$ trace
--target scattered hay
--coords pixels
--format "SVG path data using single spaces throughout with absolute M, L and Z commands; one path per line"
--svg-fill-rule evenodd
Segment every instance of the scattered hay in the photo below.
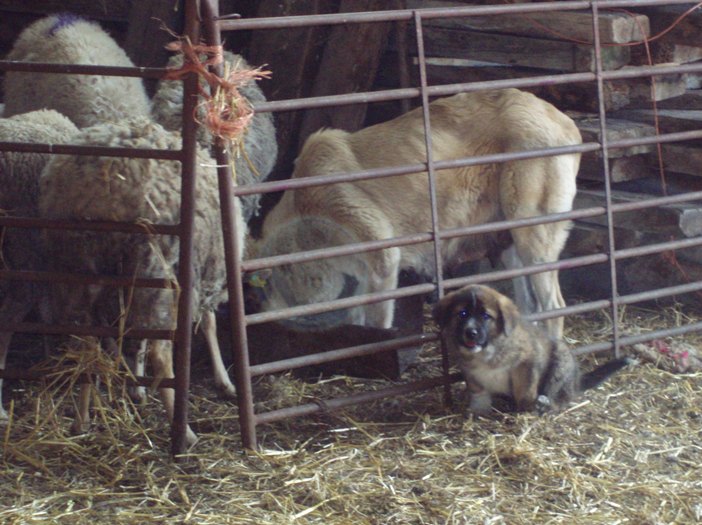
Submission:
M 201 439 L 182 462 L 170 461 L 168 431 L 160 402 L 150 398 L 144 407 L 134 407 L 119 391 L 118 381 L 98 395 L 92 432 L 78 436 L 68 435 L 73 392 L 65 386 L 53 393 L 48 384 L 18 383 L 14 394 L 13 419 L 3 434 L 0 506 L 0 523 L 113 524 L 154 523 L 242 524 L 322 523 L 326 524 L 447 524 L 622 523 L 649 524 L 700 522 L 702 516 L 702 373 L 672 373 L 647 363 L 626 369 L 561 413 L 546 416 L 502 414 L 482 418 L 468 415 L 460 402 L 451 408 L 443 405 L 441 388 L 343 410 L 259 427 L 260 450 L 242 453 L 235 405 L 217 399 L 203 378 L 194 377 L 191 420 Z M 384 382 L 335 377 L 311 384 L 283 375 L 262 379 L 254 386 L 259 411 L 385 385 Z M 625 332 L 650 330 L 693 321 L 676 309 L 658 311 L 628 308 L 620 314 Z M 585 344 L 606 337 L 606 315 L 595 314 L 570 325 L 567 337 Z M 412 379 L 436 374 L 440 367 L 436 349 L 428 347 L 407 375 Z M 700 338 L 695 334 L 665 341 L 670 347 L 684 343 L 699 348 Z M 195 373 L 206 375 L 207 364 L 195 362 Z M 460 400 L 461 384 L 453 386 L 454 397 Z

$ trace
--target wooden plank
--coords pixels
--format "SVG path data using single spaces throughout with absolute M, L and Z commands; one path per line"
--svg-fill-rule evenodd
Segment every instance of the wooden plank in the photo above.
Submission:
M 632 65 L 644 65 L 670 63 L 684 64 L 702 60 L 702 46 L 694 46 L 674 43 L 663 39 L 656 41 L 650 43 L 651 60 L 649 63 L 649 58 L 644 46 L 634 46 L 631 51 L 632 57 L 631 61 Z
M 488 65 L 474 61 L 458 59 L 428 58 L 427 63 L 427 76 L 429 85 L 437 85 L 535 77 L 547 74 L 544 70 L 507 66 L 500 64 Z M 593 82 L 584 83 L 545 85 L 523 88 L 552 103 L 562 110 L 569 109 L 594 112 L 598 111 L 597 87 Z M 618 110 L 629 105 L 629 86 L 622 82 L 615 84 L 606 81 L 604 88 L 605 109 L 609 111 Z M 379 83 L 386 87 L 398 87 L 394 74 L 397 68 L 396 62 L 396 53 L 387 53 L 379 72 Z M 417 66 L 410 70 L 411 76 L 410 81 L 412 86 L 419 86 L 419 74 Z M 413 64 L 417 65 L 416 57 Z
M 272 79 L 259 83 L 268 100 L 296 99 L 308 96 L 311 92 L 313 81 L 316 76 L 324 45 L 329 34 L 330 26 L 314 26 L 283 29 L 269 29 L 252 32 L 248 48 L 247 58 L 251 65 L 266 65 L 272 73 Z M 289 176 L 292 169 L 292 163 L 298 152 L 299 137 L 298 133 L 303 113 L 299 110 L 275 113 L 276 133 L 279 149 L 279 158 L 276 169 L 268 179 L 278 179 Z M 322 0 L 312 0 L 305 2 L 298 2 L 294 0 L 263 0 L 258 3 L 257 17 L 290 16 L 328 13 L 337 6 Z M 265 209 L 276 198 L 271 194 L 266 194 L 262 200 Z
M 650 176 L 650 160 L 646 155 L 642 154 L 628 156 L 608 159 L 609 166 L 610 180 L 614 183 L 636 179 Z M 587 153 L 582 156 L 578 178 L 587 180 L 598 181 L 604 181 L 604 169 L 601 158 L 594 153 Z
M 20 2 L 16 0 L 0 0 L 0 11 L 37 14 L 39 15 L 60 12 L 70 12 L 77 13 L 84 17 L 99 20 L 115 21 L 124 22 L 128 20 L 131 0 L 112 0 L 108 2 L 91 0 L 35 0 Z
M 607 118 L 606 121 L 608 141 L 613 141 L 631 138 L 636 138 L 655 135 L 655 128 L 651 125 L 619 119 Z M 600 122 L 597 116 L 589 114 L 573 114 L 572 116 L 582 135 L 584 142 L 600 142 L 601 138 L 600 126 Z M 613 148 L 608 150 L 608 158 L 618 158 L 632 155 L 636 155 L 649 152 L 654 150 L 654 146 L 650 145 L 640 145 L 627 148 Z
M 594 51 L 591 46 L 584 46 L 562 41 L 498 34 L 484 33 L 476 31 L 441 28 L 426 28 L 424 37 L 426 56 L 432 57 L 456 58 L 477 60 L 495 63 L 569 72 L 594 71 L 595 67 Z M 602 48 L 603 69 L 607 70 L 618 69 L 629 63 L 630 57 L 629 47 L 614 46 Z M 409 49 L 416 49 L 416 42 L 414 42 Z
M 332 28 L 323 52 L 317 75 L 314 81 L 310 95 L 315 97 L 367 91 L 372 87 L 383 51 L 386 47 L 391 23 L 372 23 L 370 24 L 358 24 L 351 26 L 339 25 Z M 367 104 L 355 104 L 340 107 L 312 109 L 305 112 L 299 132 L 299 145 L 303 143 L 310 134 L 324 127 L 338 128 L 353 131 L 360 129 L 365 119 Z M 380 10 L 388 6 L 387 0 L 342 0 L 339 7 L 340 12 Z
M 136 65 L 142 67 L 164 67 L 172 53 L 165 50 L 165 45 L 176 39 L 163 28 L 164 26 L 177 34 L 182 34 L 184 21 L 184 0 L 172 0 L 165 2 L 158 0 L 142 0 L 134 3 L 130 10 L 127 34 L 125 40 L 125 51 Z M 154 93 L 156 80 L 146 79 L 144 83 L 150 95 Z
M 438 27 L 461 28 L 518 35 L 587 42 L 592 42 L 592 16 L 590 11 L 566 11 L 492 16 L 428 19 L 423 23 L 428 27 Z M 598 17 L 601 43 L 624 43 L 641 40 L 650 33 L 649 20 L 645 15 L 630 15 L 619 13 L 600 13 Z M 446 7 L 464 7 L 471 2 L 435 0 L 407 0 L 407 7 L 412 9 Z
M 671 264 L 670 253 L 664 253 L 626 259 L 616 262 L 617 290 L 621 296 L 696 281 L 702 279 L 702 263 L 697 250 L 676 250 L 676 264 Z M 559 277 L 564 296 L 569 297 L 583 297 L 589 300 L 606 298 L 611 295 L 609 262 L 561 271 Z M 588 224 L 576 220 L 561 258 L 589 255 L 606 252 L 609 242 L 606 226 Z M 615 227 L 615 244 L 618 250 L 670 240 L 666 233 L 649 234 Z M 699 296 L 696 294 L 685 294 L 656 301 L 659 306 L 676 302 L 699 308 Z
M 702 90 L 689 90 L 681 96 L 662 101 L 658 105 L 658 109 L 667 109 L 702 110 Z
M 628 86 L 629 96 L 630 102 L 629 107 L 633 109 L 637 108 L 648 109 L 653 109 L 652 101 L 661 101 L 670 99 L 681 96 L 687 92 L 687 79 L 685 74 L 666 74 L 653 77 L 645 77 L 614 81 L 610 82 L 614 86 Z
M 702 129 L 702 110 L 690 110 L 662 109 L 657 112 L 661 132 L 668 133 L 696 130 Z M 613 118 L 626 120 L 653 125 L 654 121 L 654 111 L 647 109 L 634 109 L 632 110 L 622 110 L 612 114 Z
M 697 8 L 680 20 L 677 20 L 695 5 L 687 4 L 685 5 L 653 6 L 641 7 L 631 7 L 630 9 L 649 17 L 651 29 L 651 35 L 654 36 L 666 30 L 675 24 L 672 30 L 663 37 L 666 41 L 691 46 L 702 46 L 702 9 Z
M 692 212 L 699 213 L 702 209 L 702 205 L 691 203 L 658 206 L 627 212 L 617 212 L 614 216 L 614 223 L 617 228 L 625 229 L 648 234 L 663 234 L 663 237 L 674 234 L 676 238 L 686 236 L 681 229 L 681 221 L 683 216 Z M 580 189 L 575 197 L 574 209 L 580 209 L 606 205 L 604 191 Z M 619 203 L 640 202 L 655 197 L 639 193 L 620 191 L 614 190 L 611 196 L 613 203 Z M 606 216 L 598 216 L 577 221 L 586 224 L 606 225 Z
M 663 161 L 666 170 L 669 171 L 702 177 L 702 146 L 691 146 L 672 143 L 670 144 L 662 144 Z

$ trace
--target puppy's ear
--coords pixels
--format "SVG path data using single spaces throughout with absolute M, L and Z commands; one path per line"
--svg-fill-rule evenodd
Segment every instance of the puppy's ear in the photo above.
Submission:
M 502 322 L 504 334 L 508 336 L 510 335 L 519 323 L 521 319 L 521 315 L 517 307 L 513 301 L 506 296 L 500 295 L 498 303 L 499 313 Z

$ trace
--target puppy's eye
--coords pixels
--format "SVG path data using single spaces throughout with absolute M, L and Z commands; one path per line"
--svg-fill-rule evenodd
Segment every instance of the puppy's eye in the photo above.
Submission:
M 490 320 L 492 318 L 490 314 L 488 312 L 484 312 L 481 314 L 481 318 L 486 321 Z
M 462 319 L 465 319 L 469 317 L 470 315 L 468 311 L 464 309 L 465 310 L 460 310 L 458 313 L 458 317 Z

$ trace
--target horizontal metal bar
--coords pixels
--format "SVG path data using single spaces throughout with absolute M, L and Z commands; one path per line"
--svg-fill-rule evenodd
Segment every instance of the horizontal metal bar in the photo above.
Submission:
M 685 335 L 694 332 L 698 332 L 702 331 L 702 322 L 698 322 L 682 326 L 658 330 L 641 334 L 620 336 L 619 341 L 619 346 L 626 346 L 643 343 L 654 340 Z M 573 351 L 574 355 L 582 355 L 613 350 L 614 346 L 612 342 L 606 341 L 586 345 L 578 348 Z
M 134 148 L 104 147 L 81 145 L 59 144 L 29 143 L 0 141 L 0 151 L 13 151 L 23 153 L 40 153 L 93 156 L 141 158 L 180 161 L 183 155 L 182 150 L 169 150 Z
M 257 193 L 270 193 L 338 183 L 355 182 L 369 179 L 384 178 L 423 172 L 427 170 L 426 163 L 400 166 L 395 166 L 344 173 L 338 173 L 330 175 L 320 175 L 267 182 L 241 186 L 234 189 L 235 195 L 245 195 Z M 584 144 L 499 153 L 433 162 L 434 169 L 438 171 L 448 169 L 530 159 L 596 151 L 602 148 L 599 143 L 584 143 Z
M 702 199 L 702 191 L 698 191 L 660 197 L 653 197 L 638 201 L 614 203 L 611 205 L 612 211 L 616 213 L 634 211 L 654 207 L 679 204 Z
M 113 276 L 89 274 L 80 274 L 60 272 L 13 270 L 0 270 L 0 281 L 9 281 L 42 282 L 93 285 L 121 287 L 150 288 L 162 288 L 167 289 L 177 287 L 177 281 L 170 279 L 146 278 L 136 278 L 127 275 L 121 276 Z
M 371 355 L 377 353 L 420 345 L 437 340 L 438 336 L 434 334 L 421 334 L 412 336 L 401 337 L 378 343 L 372 343 L 322 352 L 306 354 L 302 356 L 251 366 L 250 371 L 252 376 L 282 372 L 288 370 L 342 360 L 350 358 Z
M 384 178 L 426 172 L 426 164 L 412 164 L 408 165 L 387 167 L 353 172 L 314 176 L 251 184 L 237 187 L 233 190 L 237 196 L 245 195 L 278 192 L 339 183 L 347 183 L 379 178 Z M 576 153 L 585 153 L 601 150 L 601 144 L 593 142 L 578 145 L 513 152 L 508 152 L 457 159 L 437 161 L 433 163 L 435 170 L 454 169 L 464 167 L 569 154 Z M 615 140 L 608 142 L 608 149 L 630 148 L 634 146 L 702 139 L 702 129 L 641 137 Z
M 166 68 L 109 66 L 97 65 L 33 62 L 0 60 L 0 71 L 9 71 L 38 73 L 61 74 L 92 75 L 130 77 L 155 78 L 154 79 L 163 78 L 170 70 Z
M 179 234 L 180 229 L 180 225 L 166 225 L 142 223 L 144 224 L 112 221 L 84 221 L 27 217 L 16 217 L 0 215 L 0 226 L 12 228 L 44 229 L 55 230 L 74 230 L 104 232 L 110 232 L 131 233 L 147 235 L 170 235 L 174 236 Z
M 8 331 L 20 333 L 47 334 L 84 336 L 107 337 L 122 337 L 130 339 L 150 339 L 173 340 L 175 333 L 173 330 L 163 330 L 138 328 L 123 330 L 118 327 L 99 327 L 75 325 L 51 325 L 40 323 L 6 323 L 2 322 L 0 325 L 0 331 Z
M 702 246 L 702 236 L 687 238 L 664 242 L 618 250 L 614 251 L 614 257 L 617 261 L 629 258 L 665 252 L 675 250 Z
M 46 378 L 47 374 L 39 371 L 13 368 L 4 369 L 0 368 L 0 378 L 14 380 L 38 381 Z M 158 385 L 159 388 L 173 388 L 175 380 L 171 378 L 157 378 L 146 376 L 140 377 L 125 377 L 125 382 L 130 385 L 136 384 L 148 387 Z M 92 382 L 99 377 L 97 374 L 81 374 L 77 381 L 78 384 Z M 51 371 L 51 377 L 53 381 L 59 376 L 71 376 L 74 374 L 70 371 L 62 372 L 55 372 Z
M 417 10 L 408 9 L 364 12 L 353 12 L 275 17 L 227 20 L 226 17 L 219 17 L 217 24 L 221 31 L 247 30 L 258 29 L 280 29 L 296 27 L 304 27 L 320 25 L 332 25 L 413 20 L 416 11 L 422 19 L 474 16 L 482 16 L 515 13 L 535 13 L 551 11 L 563 11 L 585 9 L 590 6 L 590 2 L 582 1 L 564 1 L 555 3 L 542 3 L 496 6 L 475 6 L 440 8 L 425 8 Z
M 455 373 L 446 377 L 436 377 L 392 386 L 378 390 L 362 392 L 348 396 L 325 400 L 320 400 L 316 403 L 310 403 L 257 414 L 254 416 L 255 425 L 274 422 L 283 419 L 308 415 L 323 411 L 333 411 L 352 405 L 374 401 L 387 397 L 409 394 L 454 382 L 462 380 L 460 373 Z
M 377 91 L 301 98 L 262 102 L 255 104 L 254 109 L 261 112 L 276 112 L 318 108 L 356 104 L 361 104 L 418 98 L 421 93 L 420 88 L 400 88 Z M 427 94 L 432 97 L 452 95 L 461 92 L 471 92 L 493 90 L 509 88 L 525 88 L 546 85 L 568 84 L 582 82 L 593 82 L 596 78 L 595 74 L 590 72 L 568 73 L 531 77 L 436 85 L 426 87 Z
M 349 308 L 374 303 L 433 292 L 436 287 L 432 284 L 420 284 L 416 285 L 377 292 L 306 305 L 302 305 L 283 309 L 246 315 L 246 325 L 258 324 L 271 321 L 276 321 L 298 316 L 308 316 L 335 310 Z
M 423 243 L 432 241 L 434 237 L 432 233 L 419 233 L 381 240 L 368 241 L 274 256 L 247 260 L 242 262 L 242 269 L 247 272 L 289 264 L 296 264 L 316 260 L 357 254 L 377 250 Z M 516 228 L 569 220 L 581 219 L 603 215 L 605 211 L 605 207 L 593 207 L 566 212 L 533 217 L 488 223 L 444 230 L 436 232 L 440 239 L 448 239 L 470 235 L 506 230 Z

